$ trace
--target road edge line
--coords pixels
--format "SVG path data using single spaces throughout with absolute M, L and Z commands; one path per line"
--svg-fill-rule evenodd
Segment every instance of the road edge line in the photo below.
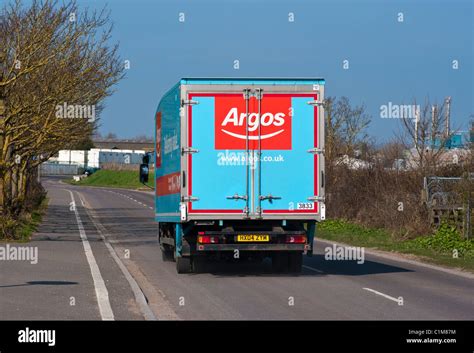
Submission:
M 157 319 L 152 310 L 148 304 L 145 296 L 139 285 L 130 273 L 110 243 L 104 235 L 105 228 L 98 222 L 94 218 L 86 207 L 84 207 L 85 210 L 89 217 L 89 218 L 94 225 L 108 250 L 110 254 L 120 269 L 127 280 L 134 294 L 136 301 L 145 320 L 152 321 L 156 321 Z M 86 203 L 80 192 L 76 191 L 78 194 L 82 202 Z
M 78 225 L 79 233 L 83 246 L 86 257 L 92 276 L 97 299 L 99 310 L 102 320 L 114 320 L 114 316 L 109 299 L 108 291 L 95 258 L 79 215 L 73 193 L 69 190 L 65 189 L 70 193 L 72 202 L 73 210 L 75 214 L 77 225 Z

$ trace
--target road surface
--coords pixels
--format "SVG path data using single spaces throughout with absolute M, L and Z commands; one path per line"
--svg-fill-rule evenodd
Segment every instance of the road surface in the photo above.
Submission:
M 211 264 L 208 273 L 177 275 L 174 262 L 163 261 L 157 241 L 157 225 L 154 221 L 153 193 L 117 189 L 70 186 L 55 178 L 47 178 L 42 182 L 48 191 L 49 207 L 42 224 L 30 243 L 10 245 L 38 247 L 38 261 L 35 265 L 27 261 L 2 261 L 0 275 L 0 318 L 6 320 L 20 319 L 143 320 L 229 319 L 234 320 L 260 319 L 347 320 L 474 320 L 474 279 L 412 263 L 366 254 L 364 264 L 358 264 L 354 261 L 329 261 L 324 258 L 324 248 L 332 244 L 315 240 L 317 254 L 311 258 L 305 256 L 303 272 L 299 275 L 273 274 L 269 260 L 259 264 Z

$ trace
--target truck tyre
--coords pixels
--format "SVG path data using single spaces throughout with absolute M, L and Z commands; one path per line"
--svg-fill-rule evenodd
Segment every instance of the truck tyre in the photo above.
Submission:
M 194 273 L 202 273 L 206 271 L 207 264 L 206 257 L 202 256 L 194 256 L 192 259 L 192 269 Z
M 288 271 L 288 254 L 284 252 L 277 252 L 273 254 L 272 259 L 272 268 L 274 272 L 279 273 L 283 273 L 287 271 Z
M 301 273 L 302 269 L 303 261 L 303 253 L 299 252 L 293 252 L 289 254 L 288 262 L 289 266 L 289 272 L 294 273 Z
M 187 273 L 191 272 L 191 261 L 189 257 L 176 257 L 176 265 L 177 271 L 180 275 L 182 273 Z

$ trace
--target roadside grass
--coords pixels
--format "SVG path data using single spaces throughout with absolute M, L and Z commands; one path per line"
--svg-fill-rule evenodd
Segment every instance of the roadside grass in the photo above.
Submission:
M 413 255 L 420 260 L 426 262 L 460 269 L 474 272 L 474 241 L 462 239 L 458 232 L 451 226 L 444 224 L 433 234 L 409 240 L 401 240 L 397 239 L 388 232 L 382 229 L 374 229 L 368 228 L 349 222 L 341 220 L 326 220 L 318 225 L 317 237 L 351 245 L 404 254 L 409 255 Z
M 99 170 L 76 183 L 73 179 L 66 179 L 62 181 L 72 185 L 90 186 L 109 187 L 133 189 L 140 189 L 149 190 L 154 189 L 154 172 L 150 170 L 149 181 L 145 186 L 139 182 L 139 178 L 138 171 L 123 170 L 119 171 L 113 170 Z
M 49 200 L 47 197 L 44 197 L 38 207 L 29 214 L 25 214 L 18 222 L 15 228 L 15 239 L 5 239 L 5 241 L 19 243 L 25 243 L 31 240 L 31 236 L 37 229 L 40 224 L 48 206 Z

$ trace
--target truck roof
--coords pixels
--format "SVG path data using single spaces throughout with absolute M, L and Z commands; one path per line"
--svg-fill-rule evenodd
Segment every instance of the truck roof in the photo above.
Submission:
M 183 78 L 180 80 L 180 84 L 224 84 L 228 85 L 235 84 L 244 84 L 277 85 L 282 84 L 286 85 L 299 84 L 317 84 L 324 85 L 326 81 L 322 78 L 298 78 L 276 77 L 240 77 L 236 78 L 226 77 L 190 77 L 188 78 Z

